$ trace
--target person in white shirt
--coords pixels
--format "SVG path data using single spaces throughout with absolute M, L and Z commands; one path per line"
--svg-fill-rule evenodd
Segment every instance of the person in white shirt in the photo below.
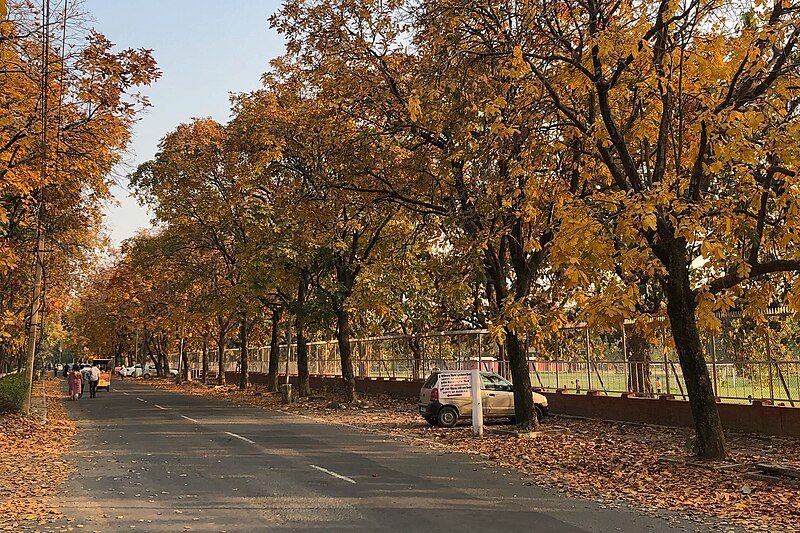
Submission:
M 96 393 L 97 385 L 100 378 L 100 369 L 96 364 L 92 364 L 88 374 L 89 374 L 90 398 L 96 398 Z

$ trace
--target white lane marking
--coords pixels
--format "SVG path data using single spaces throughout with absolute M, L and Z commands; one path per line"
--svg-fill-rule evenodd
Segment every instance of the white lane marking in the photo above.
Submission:
M 225 431 L 226 434 L 251 444 L 256 444 L 255 442 L 249 439 L 235 433 Z
M 183 415 L 179 415 L 183 418 L 192 422 L 199 423 L 197 420 L 190 417 L 185 416 Z
M 129 393 L 127 392 L 123 392 L 125 391 L 121 392 L 125 395 L 129 395 Z
M 154 404 L 155 407 L 162 410 L 168 410 L 168 408 L 163 407 L 157 404 Z
M 358 483 L 356 481 L 348 477 L 339 474 L 330 470 L 321 467 L 316 465 L 311 464 L 309 466 L 315 469 L 328 474 L 334 477 L 348 482 L 354 484 Z
M 141 398 L 137 397 L 136 399 L 141 402 L 147 403 L 147 400 L 145 400 Z

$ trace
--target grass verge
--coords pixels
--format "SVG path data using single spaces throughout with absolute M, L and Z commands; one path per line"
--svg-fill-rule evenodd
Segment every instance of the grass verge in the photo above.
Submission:
M 21 410 L 25 396 L 26 390 L 24 376 L 23 374 L 18 373 L 8 375 L 0 378 L 0 414 L 7 413 L 15 413 Z

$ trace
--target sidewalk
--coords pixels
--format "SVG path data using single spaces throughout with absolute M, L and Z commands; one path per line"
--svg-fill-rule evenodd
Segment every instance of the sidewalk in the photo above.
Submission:
M 4 451 L 0 456 L 0 531 L 42 530 L 41 525 L 51 523 L 59 518 L 60 514 L 52 499 L 64 481 L 76 467 L 64 457 L 70 449 L 75 431 L 75 425 L 66 416 L 62 402 L 64 395 L 61 380 L 47 379 L 36 382 L 32 416 L 9 415 L 0 417 L 0 449 Z

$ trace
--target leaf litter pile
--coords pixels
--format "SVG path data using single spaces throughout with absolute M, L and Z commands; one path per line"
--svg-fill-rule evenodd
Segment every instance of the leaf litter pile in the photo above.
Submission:
M 72 443 L 75 432 L 75 424 L 66 417 L 59 381 L 50 379 L 44 382 L 47 398 L 48 413 L 46 424 L 38 417 L 25 417 L 18 415 L 0 415 L 0 505 L 0 531 L 19 531 L 23 524 L 51 522 L 60 517 L 60 513 L 52 498 L 74 467 L 65 459 L 65 454 Z
M 472 439 L 470 426 L 464 422 L 451 430 L 428 426 L 416 412 L 416 402 L 383 396 L 363 396 L 358 406 L 343 405 L 336 394 L 315 392 L 313 398 L 287 406 L 280 405 L 278 395 L 259 388 L 241 391 L 234 387 L 212 387 L 194 383 L 180 385 L 163 380 L 149 380 L 151 384 L 173 391 L 218 398 L 237 403 L 302 414 L 329 422 L 343 423 L 392 436 L 414 445 L 429 446 L 466 453 L 504 469 L 533 477 L 539 485 L 557 489 L 568 495 L 602 502 L 610 507 L 628 504 L 647 514 L 669 509 L 690 520 L 707 522 L 724 530 L 738 527 L 753 531 L 800 532 L 800 488 L 749 479 L 734 468 L 715 469 L 710 465 L 699 465 L 686 448 L 693 431 L 688 429 L 649 426 L 551 416 L 545 419 L 542 427 L 566 428 L 566 433 L 546 434 L 530 440 L 494 433 L 503 424 L 488 422 L 484 439 Z M 729 466 L 763 463 L 776 463 L 800 470 L 800 438 L 772 437 L 728 432 Z

